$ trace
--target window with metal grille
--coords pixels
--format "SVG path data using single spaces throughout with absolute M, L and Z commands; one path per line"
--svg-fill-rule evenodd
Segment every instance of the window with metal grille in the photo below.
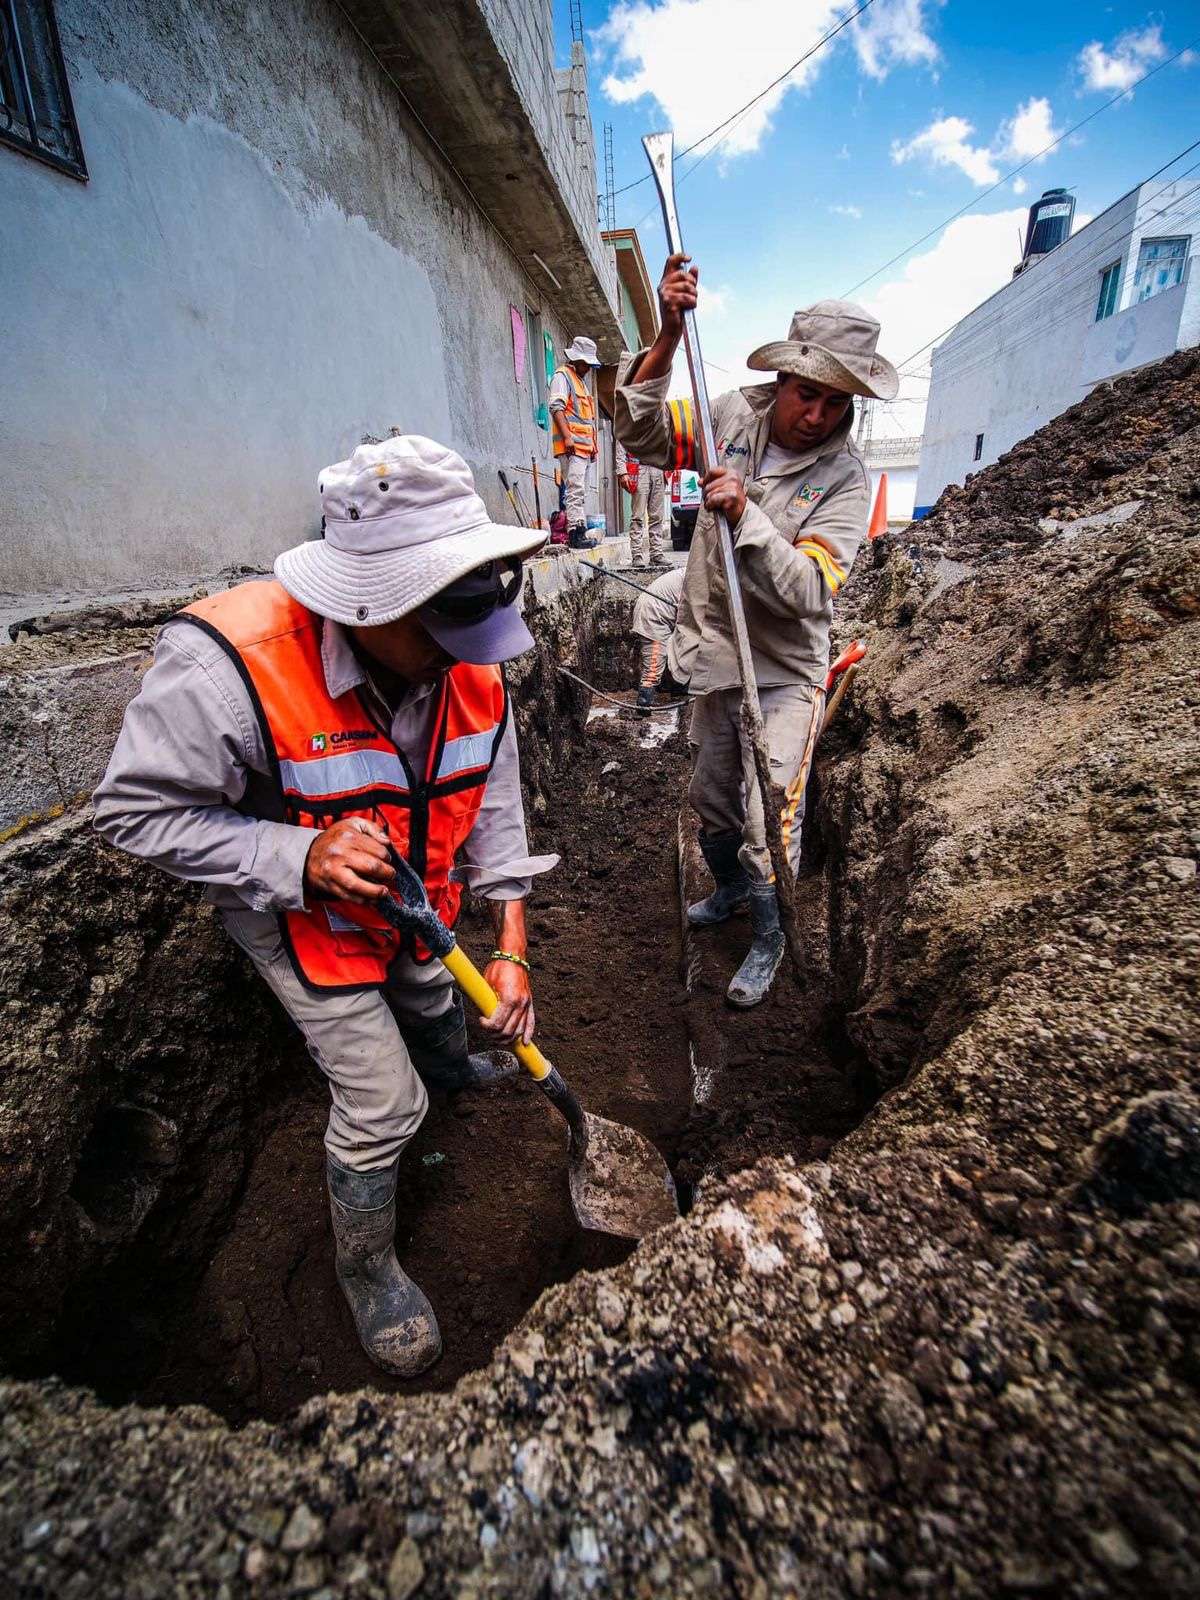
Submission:
M 973 459 L 977 461 L 981 459 L 983 451 L 984 437 L 984 433 L 976 434 Z
M 82 180 L 88 179 L 51 0 L 0 0 L 0 140 Z
M 1133 303 L 1138 303 L 1179 284 L 1182 280 L 1190 241 L 1189 237 L 1144 240 L 1140 246 L 1133 291 Z
M 1120 261 L 1108 266 L 1102 274 L 1099 295 L 1095 317 L 1096 321 L 1104 320 L 1115 312 L 1120 274 Z

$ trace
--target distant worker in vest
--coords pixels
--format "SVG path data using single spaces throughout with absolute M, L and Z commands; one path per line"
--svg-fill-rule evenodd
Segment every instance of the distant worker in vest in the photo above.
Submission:
M 582 335 L 575 337 L 564 353 L 564 363 L 556 371 L 548 389 L 554 453 L 563 475 L 569 547 L 575 549 L 594 549 L 599 542 L 587 536 L 586 497 L 588 471 L 598 452 L 595 401 L 588 381 L 592 371 L 600 365 L 595 341 Z
M 439 1358 L 442 1343 L 433 1308 L 399 1265 L 394 1250 L 397 1161 L 425 1116 L 428 1088 L 451 1091 L 488 1087 L 518 1072 L 511 1053 L 469 1054 L 464 1007 L 444 968 L 389 925 L 377 908 L 394 880 L 393 850 L 420 872 L 436 911 L 452 925 L 465 883 L 490 902 L 496 946 L 486 972 L 501 1005 L 484 1027 L 499 1044 L 532 1038 L 535 1020 L 526 949 L 525 900 L 534 877 L 558 858 L 528 856 L 515 731 L 500 664 L 533 645 L 518 608 L 522 558 L 543 542 L 541 531 L 491 523 L 463 458 L 427 438 L 400 435 L 361 448 L 320 475 L 324 537 L 280 554 L 273 581 L 252 581 L 192 604 L 165 626 L 140 693 L 131 703 L 95 803 L 96 827 L 109 842 L 185 881 L 203 883 L 226 929 L 292 1018 L 329 1083 L 332 1101 L 325 1141 L 337 1274 L 368 1356 L 393 1375 L 414 1376 Z
M 731 531 L 774 781 L 785 791 L 781 830 L 793 873 L 798 868 L 807 779 L 823 712 L 833 601 L 866 534 L 869 509 L 868 471 L 852 439 L 854 396 L 893 399 L 900 385 L 895 367 L 876 351 L 880 325 L 864 308 L 850 302 L 825 300 L 795 312 L 786 338 L 767 343 L 749 354 L 746 365 L 770 380 L 718 395 L 711 404 L 718 460 L 702 478 L 704 505 L 697 519 L 667 665 L 694 699 L 690 735 L 695 758 L 688 799 L 700 822 L 700 843 L 715 889 L 686 912 L 692 927 L 707 928 L 749 908 L 751 947 L 726 991 L 731 1004 L 747 1008 L 765 999 L 782 959 L 784 943 L 751 747 L 740 722 L 740 684 L 714 514 L 723 511 Z M 661 329 L 653 345 L 635 355 L 616 390 L 616 427 L 619 440 L 640 459 L 675 470 L 698 467 L 691 401 L 668 398 L 674 355 L 683 334 L 683 313 L 696 306 L 698 270 L 683 255 L 672 255 L 659 286 Z
M 680 687 L 666 670 L 669 645 L 675 628 L 686 569 L 681 565 L 657 577 L 635 602 L 631 631 L 640 641 L 639 679 L 636 706 L 642 715 L 648 716 L 666 674 L 667 686 Z
M 618 440 L 615 449 L 616 470 L 619 484 L 632 498 L 630 535 L 631 563 L 634 569 L 663 566 L 665 557 L 665 488 L 663 471 L 658 467 L 641 462 L 629 455 Z

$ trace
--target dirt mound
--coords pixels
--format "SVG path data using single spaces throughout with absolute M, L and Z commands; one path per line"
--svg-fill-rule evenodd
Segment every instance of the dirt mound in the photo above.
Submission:
M 869 634 L 870 651 L 845 712 L 819 756 L 806 884 L 821 1001 L 798 1015 L 790 1056 L 778 1012 L 764 1013 L 760 1043 L 808 1094 L 814 1016 L 840 1015 L 848 1063 L 886 1092 L 863 1124 L 817 1161 L 785 1131 L 767 1159 L 732 1174 L 699 1142 L 700 1193 L 693 1211 L 604 1274 L 582 1274 L 544 1293 L 486 1368 L 444 1395 L 316 1396 L 294 1417 L 233 1432 L 206 1411 L 112 1408 L 49 1383 L 6 1385 L 0 1422 L 6 1567 L 16 1594 L 81 1597 L 184 1592 L 405 1597 L 962 1595 L 1191 1596 L 1200 1584 L 1200 1287 L 1196 961 L 1200 946 L 1200 685 L 1200 532 L 1190 489 L 1200 464 L 1194 423 L 1144 454 L 1142 487 L 1164 488 L 1121 522 L 1037 528 L 1037 517 L 1094 506 L 1083 489 L 1040 502 L 1033 484 L 1019 522 L 987 500 L 1013 459 L 972 481 L 970 503 L 938 511 L 938 550 L 885 545 L 855 580 L 845 626 Z M 610 772 L 611 798 L 582 790 L 616 840 L 646 825 L 647 802 Z M 748 1032 L 717 1053 L 711 1104 L 739 1113 L 729 1076 L 755 1048 Z M 1059 458 L 1107 448 L 1095 438 L 1093 397 L 1053 446 Z M 624 994 L 629 1030 L 651 1040 L 662 1012 Z M 659 885 L 629 883 L 626 938 Z M 700 982 L 716 984 L 733 950 L 714 945 Z M 614 985 L 619 966 L 599 966 L 597 989 Z M 1160 369 L 1174 383 L 1187 357 Z

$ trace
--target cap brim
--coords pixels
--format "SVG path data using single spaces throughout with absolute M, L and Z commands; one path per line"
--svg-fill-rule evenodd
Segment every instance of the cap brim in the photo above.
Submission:
M 479 665 L 499 664 L 522 654 L 533 647 L 534 640 L 517 606 L 513 604 L 498 607 L 483 619 L 473 622 L 451 621 L 440 615 L 429 604 L 419 609 L 419 621 L 435 642 L 458 661 Z
M 544 531 L 509 525 L 485 523 L 474 528 L 414 547 L 372 554 L 353 554 L 338 550 L 320 538 L 280 553 L 274 564 L 275 575 L 287 592 L 309 609 L 342 625 L 378 626 L 415 611 L 439 591 L 488 561 L 529 555 L 542 546 L 548 538 Z
M 856 395 L 887 400 L 895 398 L 899 388 L 899 376 L 895 366 L 877 354 L 873 359 L 870 378 L 865 381 L 843 364 L 832 351 L 817 345 L 785 340 L 769 343 L 754 350 L 745 363 L 750 370 L 789 373 Z

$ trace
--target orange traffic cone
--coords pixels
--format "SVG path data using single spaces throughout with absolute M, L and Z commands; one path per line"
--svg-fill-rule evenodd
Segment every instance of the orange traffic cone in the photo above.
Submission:
M 887 531 L 887 475 L 884 471 L 880 476 L 877 493 L 869 524 L 868 535 L 869 540 L 873 540 Z

